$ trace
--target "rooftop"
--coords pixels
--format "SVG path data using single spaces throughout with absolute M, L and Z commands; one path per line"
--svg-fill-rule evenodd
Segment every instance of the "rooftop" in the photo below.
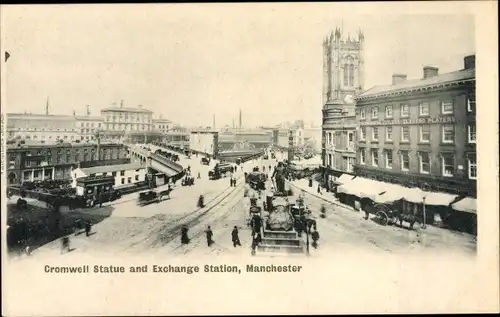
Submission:
M 126 170 L 133 170 L 145 168 L 140 164 L 138 163 L 129 163 L 131 164 L 114 165 L 104 166 L 100 166 L 85 168 L 80 168 L 80 170 L 84 173 L 88 175 L 91 174 L 108 172 L 112 172 Z
M 77 120 L 86 121 L 104 121 L 104 118 L 101 116 L 75 116 L 76 121 Z
M 98 142 L 82 142 L 78 143 L 74 142 L 75 143 L 64 142 L 66 143 L 48 142 L 42 143 L 39 141 L 25 140 L 25 144 L 20 144 L 20 147 L 16 144 L 7 144 L 7 149 L 16 149 L 37 148 L 41 148 L 64 147 L 81 147 L 96 146 Z M 111 145 L 122 146 L 118 143 L 108 142 L 101 141 L 101 146 L 107 146 Z
M 147 109 L 138 107 L 139 108 L 135 108 L 116 106 L 110 106 L 112 107 L 108 107 L 101 110 L 101 112 L 124 112 L 143 113 L 153 113 L 152 111 Z
M 453 84 L 471 80 L 475 80 L 475 68 L 470 68 L 434 76 L 424 79 L 407 80 L 394 85 L 387 85 L 375 86 L 361 93 L 356 99 L 359 100 L 370 98 L 382 97 L 389 95 L 406 93 L 415 90 L 430 88 L 437 86 Z
M 34 113 L 7 113 L 6 116 L 7 120 L 12 119 L 20 119 L 37 120 L 41 119 L 50 120 L 67 120 L 74 121 L 75 117 L 71 115 L 58 115 Z

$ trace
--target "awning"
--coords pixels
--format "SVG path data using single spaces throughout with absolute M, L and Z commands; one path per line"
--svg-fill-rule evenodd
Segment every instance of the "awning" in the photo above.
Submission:
M 410 189 L 399 185 L 391 184 L 387 183 L 385 187 L 387 189 L 386 190 L 383 194 L 376 196 L 374 202 L 383 204 L 386 203 L 390 203 L 401 199 L 408 195 L 407 192 Z
M 369 179 L 360 177 L 357 177 L 352 180 L 347 181 L 345 184 L 338 187 L 337 192 L 349 194 L 354 195 L 361 198 L 369 198 L 375 200 L 378 195 L 386 190 L 386 186 L 391 184 L 384 183 Z
M 337 182 L 343 184 L 351 180 L 355 176 L 348 174 L 342 174 L 340 177 L 335 180 L 335 182 Z
M 423 203 L 424 197 L 427 194 L 418 188 L 410 188 L 394 184 L 387 184 L 387 191 L 381 195 L 377 196 L 374 201 L 377 203 L 387 203 L 396 201 L 402 199 L 404 199 L 409 202 L 418 204 Z
M 357 195 L 356 187 L 356 183 L 357 183 L 359 179 L 358 178 L 354 178 L 354 179 L 345 180 L 342 185 L 341 185 L 337 187 L 337 191 L 338 193 L 342 193 L 354 195 Z M 346 174 L 342 174 L 341 177 L 344 175 Z
M 459 196 L 446 193 L 438 192 L 425 192 L 425 204 L 428 205 L 444 206 L 448 206 Z
M 474 198 L 470 197 L 466 197 L 451 205 L 453 206 L 451 207 L 456 210 L 475 214 L 477 213 L 477 200 Z

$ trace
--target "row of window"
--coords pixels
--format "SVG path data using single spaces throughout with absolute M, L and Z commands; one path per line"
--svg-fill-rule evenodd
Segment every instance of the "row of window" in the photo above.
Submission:
M 61 131 L 67 132 L 78 131 L 75 129 L 69 129 L 51 128 L 35 128 L 29 127 L 23 128 L 19 127 L 18 126 L 17 131 L 38 131 L 55 132 L 53 131 L 59 132 L 63 132 Z M 12 130 L 10 127 L 9 130 Z M 14 132 L 10 132 L 8 133 L 12 133 Z
M 442 136 L 441 143 L 454 143 L 455 137 L 455 126 L 452 124 L 445 124 L 441 126 L 442 132 Z M 430 129 L 430 125 L 422 125 L 418 127 L 419 129 L 419 142 L 426 143 L 430 142 L 430 138 L 431 134 Z M 468 143 L 476 143 L 476 126 L 475 122 L 468 125 L 467 133 L 468 137 Z M 410 126 L 401 126 L 400 141 L 405 142 L 410 142 Z M 384 128 L 373 126 L 375 127 L 371 127 L 371 141 L 379 141 L 379 130 Z M 394 127 L 390 126 L 385 126 L 385 141 L 393 141 L 393 131 Z M 366 141 L 367 132 L 366 131 L 366 127 L 362 126 L 364 127 L 360 127 L 359 140 L 362 141 Z
M 344 169 L 348 172 L 353 172 L 353 168 L 355 163 L 355 158 L 349 157 L 342 157 L 343 167 L 342 166 L 338 166 L 336 158 L 336 156 L 331 154 L 327 154 L 326 159 L 325 157 L 326 161 L 324 164 L 335 169 L 339 169 L 344 170 Z
M 169 126 L 165 124 L 155 125 L 154 123 L 153 128 L 164 129 L 168 129 L 169 127 Z
M 110 122 L 135 122 L 148 123 L 152 123 L 152 118 L 148 116 L 142 115 L 135 115 L 121 114 L 118 116 L 106 116 L 105 121 Z
M 111 172 L 111 176 L 115 177 L 117 176 L 117 172 L 116 171 L 112 171 L 114 172 Z M 121 170 L 120 172 L 120 176 L 125 176 L 125 170 Z M 104 172 L 103 171 L 102 176 L 107 176 L 108 174 L 108 172 Z M 136 169 L 135 172 L 139 172 L 140 170 L 141 169 Z M 96 174 L 90 174 L 90 176 L 96 176 Z M 140 175 L 136 175 L 136 178 L 140 177 L 138 176 Z M 76 175 L 75 173 L 75 177 L 76 179 Z
M 454 100 L 441 101 L 441 114 L 445 115 L 454 114 Z M 418 104 L 419 113 L 418 111 L 419 116 L 430 116 L 429 102 L 422 102 Z M 410 106 L 407 104 L 400 104 L 400 117 L 405 118 L 410 116 Z M 385 118 L 389 119 L 393 117 L 393 106 L 388 104 L 385 108 Z M 379 106 L 375 106 L 371 108 L 371 119 L 379 119 Z M 467 112 L 475 112 L 475 102 L 468 98 L 467 103 Z M 359 115 L 362 120 L 366 118 L 366 114 L 365 109 L 359 109 Z
M 453 177 L 455 174 L 455 159 L 453 155 L 447 155 L 441 155 L 441 175 L 447 177 Z M 419 169 L 419 173 L 424 174 L 431 174 L 431 167 L 430 152 L 419 152 L 418 155 Z M 400 167 L 402 171 L 410 171 L 410 155 L 409 151 L 400 151 L 399 157 Z M 382 151 L 384 161 L 382 166 L 388 169 L 393 169 L 393 150 L 386 149 Z M 469 179 L 477 179 L 477 165 L 476 158 L 468 158 L 468 175 Z M 381 165 L 379 161 L 379 153 L 378 149 L 370 149 L 371 165 L 375 167 L 380 167 Z M 359 150 L 360 156 L 360 165 L 367 165 L 367 153 L 366 149 L 362 148 Z
M 106 129 L 111 130 L 130 130 L 128 131 L 134 130 L 138 131 L 140 130 L 145 131 L 149 131 L 151 128 L 151 126 L 146 124 L 135 124 L 127 123 L 125 124 L 106 124 Z
M 90 123 L 88 122 L 86 123 L 82 122 L 81 125 L 81 127 L 101 127 L 101 123 L 95 123 L 95 126 L 94 123 Z

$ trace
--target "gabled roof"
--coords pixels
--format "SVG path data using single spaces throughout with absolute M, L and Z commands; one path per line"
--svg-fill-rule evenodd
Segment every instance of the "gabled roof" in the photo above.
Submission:
M 475 80 L 475 68 L 473 69 L 466 69 L 457 71 L 434 76 L 429 78 L 423 79 L 408 80 L 395 85 L 375 86 L 363 92 L 357 96 L 356 100 L 360 100 L 370 98 L 381 97 L 392 94 L 400 94 L 409 92 L 414 90 L 450 84 L 458 83 L 470 80 Z
M 87 175 L 98 173 L 111 172 L 126 170 L 134 170 L 142 168 L 144 168 L 141 164 L 137 163 L 129 163 L 131 164 L 114 165 L 100 166 L 85 168 L 80 168 L 81 171 Z

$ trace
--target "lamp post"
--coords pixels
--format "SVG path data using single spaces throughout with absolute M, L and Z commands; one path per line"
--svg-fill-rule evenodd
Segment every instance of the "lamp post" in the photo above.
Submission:
M 426 202 L 426 196 L 428 195 L 424 195 L 423 198 L 423 211 L 422 209 L 423 215 L 423 222 L 422 229 L 426 229 L 426 205 L 425 200 Z M 429 186 L 427 183 L 424 183 L 422 186 L 424 193 L 426 192 Z
M 99 128 L 97 128 L 94 133 L 95 138 L 96 136 L 97 142 L 97 160 L 100 161 L 101 159 L 100 150 L 101 152 L 101 145 L 100 143 L 102 134 L 102 130 Z
M 304 230 L 306 235 L 306 253 L 309 257 L 310 253 L 310 248 L 309 243 L 310 245 L 309 238 L 309 233 L 307 221 L 302 222 L 304 221 L 301 220 L 305 219 L 304 212 L 304 201 L 302 196 L 303 192 L 299 197 L 297 203 L 298 201 L 299 211 L 299 218 L 301 223 L 305 226 Z

